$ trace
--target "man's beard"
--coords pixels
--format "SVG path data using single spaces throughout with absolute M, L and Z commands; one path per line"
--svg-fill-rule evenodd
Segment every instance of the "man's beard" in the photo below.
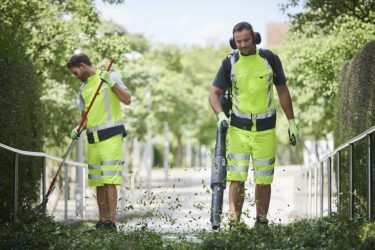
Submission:
M 80 78 L 80 79 L 82 82 L 86 82 L 88 78 L 89 77 L 87 73 L 83 74 L 82 75 Z
M 241 54 L 245 56 L 247 56 L 255 54 L 255 46 L 251 47 L 247 47 L 242 49 L 240 49 Z

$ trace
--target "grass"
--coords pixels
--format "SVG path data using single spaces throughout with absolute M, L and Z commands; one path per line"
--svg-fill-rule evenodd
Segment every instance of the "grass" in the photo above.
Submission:
M 89 231 L 93 226 L 93 222 L 85 222 L 66 225 L 56 222 L 50 217 L 26 212 L 17 223 L 5 222 L 0 222 L 0 249 L 7 249 L 375 249 L 375 221 L 370 222 L 362 218 L 357 218 L 350 221 L 343 215 L 335 214 L 329 217 L 310 220 L 303 220 L 287 225 L 274 224 L 266 228 L 255 229 L 242 224 L 232 231 L 226 230 L 216 232 L 208 231 L 202 231 L 191 234 L 166 234 L 141 229 L 129 232 L 116 233 L 104 231 Z

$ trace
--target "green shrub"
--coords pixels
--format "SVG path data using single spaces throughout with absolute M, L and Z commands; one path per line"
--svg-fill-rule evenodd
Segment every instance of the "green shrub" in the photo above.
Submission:
M 87 226 L 68 226 L 54 221 L 53 218 L 40 215 L 30 212 L 22 215 L 17 223 L 13 224 L 6 223 L 0 224 L 0 246 L 4 249 L 163 249 L 163 242 L 160 235 L 154 232 L 143 230 L 119 234 L 103 230 L 97 231 L 88 230 Z
M 40 100 L 41 90 L 41 85 L 36 74 L 33 70 L 32 64 L 30 63 L 25 55 L 25 50 L 13 35 L 11 30 L 0 26 L 0 59 L 0 126 L 1 130 L 0 137 L 0 142 L 9 146 L 24 150 L 33 151 L 41 151 L 43 143 L 43 108 Z M 39 183 L 42 166 L 41 159 L 34 158 L 23 156 L 19 156 L 19 191 L 18 206 L 21 210 L 29 207 L 39 198 Z M 1 171 L 0 194 L 0 220 L 7 220 L 12 217 L 13 203 L 14 154 L 0 148 L 0 165 Z
M 88 230 L 93 228 L 93 223 L 83 222 L 68 226 L 54 221 L 53 218 L 25 212 L 17 223 L 0 223 L 0 246 L 4 249 L 211 249 L 343 249 L 373 249 L 375 245 L 375 223 L 357 217 L 353 220 L 349 221 L 347 217 L 339 214 L 312 220 L 303 220 L 286 225 L 278 224 L 271 225 L 267 228 L 250 228 L 243 224 L 233 230 L 209 231 L 194 232 L 187 234 L 170 233 L 166 234 L 144 229 L 129 230 L 119 226 L 120 232 L 116 233 L 103 230 L 98 231 Z
M 375 40 L 364 46 L 354 57 L 351 61 L 346 64 L 341 73 L 341 84 L 338 90 L 335 132 L 335 147 L 340 145 L 371 127 L 375 125 Z M 354 173 L 354 178 L 355 184 L 354 189 L 356 201 L 355 208 L 356 212 L 363 213 L 366 211 L 367 177 L 367 140 L 365 139 L 354 145 L 354 162 L 355 166 Z M 343 190 L 342 195 L 343 206 L 342 211 L 347 212 L 349 188 L 349 154 L 346 149 L 342 155 L 343 164 L 342 165 L 341 177 Z M 375 146 L 371 149 L 375 152 Z M 371 160 L 374 162 L 375 157 Z
M 373 223 L 364 224 L 361 228 L 360 235 L 361 244 L 363 244 L 363 247 L 366 248 L 374 248 L 375 244 L 375 222 L 371 222 Z

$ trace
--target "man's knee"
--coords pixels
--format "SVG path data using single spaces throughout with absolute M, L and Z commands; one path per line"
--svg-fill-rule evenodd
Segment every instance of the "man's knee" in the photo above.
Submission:
M 244 186 L 244 182 L 242 181 L 230 181 L 230 186 L 236 187 L 240 187 Z
M 256 184 L 256 188 L 260 190 L 267 190 L 271 188 L 271 184 Z
M 269 187 L 272 185 L 270 184 L 256 184 L 256 186 L 261 187 Z
M 271 185 L 269 184 L 256 184 L 255 191 L 257 193 L 262 194 L 271 193 Z

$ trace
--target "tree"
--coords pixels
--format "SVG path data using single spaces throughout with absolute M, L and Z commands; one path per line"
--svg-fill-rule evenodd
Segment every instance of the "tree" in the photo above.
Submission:
M 2 118 L 1 129 L 10 133 L 1 135 L 0 141 L 14 147 L 32 151 L 43 151 L 43 139 L 47 138 L 47 146 L 59 146 L 62 152 L 61 145 L 65 145 L 64 137 L 73 126 L 74 91 L 71 91 L 76 84 L 65 69 L 66 62 L 78 45 L 87 50 L 91 49 L 95 51 L 92 58 L 96 59 L 115 55 L 120 66 L 124 63 L 123 53 L 127 52 L 127 39 L 117 34 L 101 34 L 97 29 L 99 22 L 98 14 L 92 3 L 85 0 L 63 0 L 55 1 L 21 0 L 17 1 L 5 0 L 1 3 L 0 29 L 1 33 L 0 42 L 1 86 Z M 39 185 L 42 163 L 22 158 L 19 165 L 20 187 L 20 208 L 28 208 L 39 198 Z M 12 174 L 13 158 L 8 155 L 1 155 L 1 165 L 5 175 L 0 187 L 1 193 L 6 194 L 0 202 L 3 218 L 10 217 L 11 206 L 10 197 L 12 186 Z M 101 44 L 96 43 L 100 37 Z M 108 2 L 123 2 L 120 0 Z
M 13 36 L 0 36 L 0 87 L 0 126 L 2 133 L 0 133 L 0 142 L 7 145 L 23 150 L 36 151 L 41 151 L 43 146 L 44 124 L 43 126 L 44 114 L 44 108 L 40 99 L 42 86 L 33 67 L 26 54 L 24 46 Z M 18 206 L 20 210 L 29 208 L 38 197 L 39 183 L 42 163 L 40 159 L 29 157 L 25 157 L 18 155 L 19 179 L 19 189 Z M 12 190 L 13 184 L 15 154 L 5 150 L 0 148 L 0 167 L 2 170 L 2 179 L 0 183 L 0 210 L 2 211 L 0 215 L 0 221 L 4 221 L 12 219 L 13 212 L 13 194 Z M 0 26 L 0 34 L 9 34 L 10 31 L 4 26 Z
M 287 63 L 285 65 L 293 96 L 295 96 L 295 108 L 302 130 L 305 135 L 314 139 L 319 139 L 335 129 L 335 147 L 362 132 L 372 124 L 374 119 L 372 110 L 374 94 L 370 85 L 374 74 L 372 66 L 375 35 L 374 30 L 375 18 L 374 1 L 335 1 L 311 0 L 304 2 L 307 7 L 306 12 L 292 15 L 292 28 L 282 54 Z M 355 167 L 354 176 L 356 184 L 354 188 L 355 199 L 363 200 L 366 192 L 365 171 L 366 154 L 367 146 L 359 142 L 355 147 Z M 341 169 L 343 207 L 347 206 L 349 187 L 349 168 Z M 341 166 L 349 166 L 348 149 L 341 152 Z M 289 1 L 289 6 L 295 4 L 301 1 Z M 346 209 L 341 211 L 346 214 Z M 356 210 L 361 206 L 356 206 Z
M 195 87 L 194 88 L 193 94 L 199 104 L 199 111 L 196 116 L 196 123 L 193 129 L 193 134 L 196 139 L 196 143 L 207 145 L 214 146 L 216 131 L 216 117 L 208 102 L 208 95 L 209 89 L 224 57 L 228 55 L 231 51 L 228 45 L 224 45 L 216 48 L 213 46 L 209 45 L 206 47 L 192 47 L 184 51 L 183 52 L 181 62 L 182 60 L 183 70 L 184 74 L 190 77 L 192 83 Z
M 333 121 L 335 114 L 335 101 L 337 90 L 339 83 L 339 76 L 341 69 L 346 62 L 351 59 L 358 49 L 368 42 L 374 39 L 373 24 L 364 22 L 354 17 L 348 16 L 340 16 L 333 24 L 332 28 L 328 33 L 318 32 L 314 23 L 306 23 L 304 31 L 295 30 L 290 33 L 287 41 L 280 55 L 283 60 L 285 69 L 294 99 L 296 113 L 300 122 L 300 127 L 306 136 L 312 136 L 315 140 L 324 136 L 329 132 L 333 130 Z
M 365 23 L 372 23 L 371 16 L 375 9 L 375 2 L 370 0 L 299 0 L 290 0 L 286 3 L 281 5 L 281 9 L 284 13 L 301 4 L 303 5 L 305 11 L 298 13 L 289 15 L 292 21 L 292 28 L 295 30 L 303 31 L 307 23 L 309 26 L 312 22 L 317 27 L 316 32 L 320 32 L 321 29 L 327 32 L 331 29 L 334 23 L 337 18 L 344 15 L 353 17 Z
M 125 81 L 132 93 L 132 105 L 125 110 L 129 133 L 128 138 L 144 139 L 147 133 L 147 129 L 151 129 L 153 136 L 161 137 L 164 122 L 168 122 L 170 128 L 172 152 L 177 152 L 178 164 L 181 163 L 185 129 L 190 126 L 193 143 L 212 145 L 214 141 L 216 128 L 215 116 L 210 107 L 207 100 L 209 87 L 221 63 L 222 58 L 230 52 L 227 46 L 216 49 L 209 47 L 202 47 L 182 48 L 172 45 L 159 45 L 143 52 L 141 57 L 134 61 L 128 61 L 124 69 Z

